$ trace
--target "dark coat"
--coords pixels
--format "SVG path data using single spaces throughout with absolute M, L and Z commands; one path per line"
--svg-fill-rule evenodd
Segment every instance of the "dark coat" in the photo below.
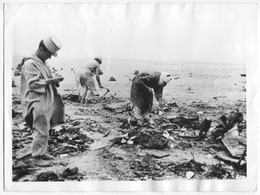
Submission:
M 159 101 L 162 99 L 163 89 L 166 85 L 167 84 L 162 85 L 158 85 L 161 73 L 156 71 L 154 72 L 143 72 L 135 76 L 132 82 L 131 92 L 131 96 L 130 99 L 133 105 L 133 106 L 137 106 L 141 110 L 142 114 L 146 112 L 150 112 L 152 108 L 153 102 L 153 94 L 150 90 L 151 87 L 154 91 L 156 99 Z

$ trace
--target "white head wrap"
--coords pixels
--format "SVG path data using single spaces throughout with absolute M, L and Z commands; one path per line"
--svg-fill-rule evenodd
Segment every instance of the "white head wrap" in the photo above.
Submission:
M 160 81 L 165 83 L 169 83 L 172 79 L 171 75 L 167 72 L 163 71 L 162 73 L 161 71 Z

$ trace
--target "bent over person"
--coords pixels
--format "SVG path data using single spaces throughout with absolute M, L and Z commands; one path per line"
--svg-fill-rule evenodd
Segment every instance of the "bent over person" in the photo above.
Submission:
M 101 86 L 100 75 L 104 74 L 100 68 L 101 63 L 102 65 L 102 57 L 97 56 L 94 60 L 93 60 L 87 63 L 87 64 L 84 68 L 77 70 L 76 75 L 75 73 L 77 88 L 79 97 L 80 97 L 82 103 L 84 104 L 86 99 L 86 101 L 88 104 L 93 96 L 97 96 L 99 95 L 97 90 L 96 90 L 94 78 L 93 79 L 94 75 L 96 75 L 96 79 L 98 83 L 99 87 L 99 88 L 103 88 L 102 84 Z M 80 87 L 81 85 L 81 89 Z
M 37 50 L 34 54 L 24 60 L 22 67 L 21 78 L 21 101 L 23 114 L 23 118 L 27 124 L 33 131 L 32 152 L 32 156 L 39 159 L 47 160 L 51 160 L 53 157 L 47 154 L 48 145 L 49 131 L 53 125 L 64 123 L 64 105 L 60 95 L 57 90 L 58 85 L 63 79 L 63 77 L 53 77 L 52 72 L 46 61 L 53 56 L 57 57 L 57 51 L 62 47 L 59 41 L 53 37 L 49 37 L 41 41 Z
M 159 102 L 159 106 L 162 102 L 162 100 L 163 88 L 171 81 L 171 77 L 169 73 L 165 72 L 159 72 L 155 71 L 153 72 L 143 72 L 136 75 L 132 81 L 131 94 L 130 100 L 133 105 L 133 110 L 135 118 L 140 119 L 146 119 L 147 117 L 148 111 L 149 113 L 152 109 L 153 103 L 153 90 L 156 98 Z

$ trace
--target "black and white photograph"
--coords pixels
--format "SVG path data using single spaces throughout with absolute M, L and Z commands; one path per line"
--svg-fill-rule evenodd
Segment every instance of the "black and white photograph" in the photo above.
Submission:
M 30 3 L 7 2 L 3 4 L 3 14 L 4 110 L 5 182 L 7 191 L 50 191 L 56 187 L 45 187 L 52 183 L 65 191 L 89 190 L 93 191 L 120 190 L 133 191 L 137 190 L 164 191 L 189 191 L 254 190 L 256 186 L 256 140 L 257 124 L 256 111 L 251 108 L 257 104 L 252 97 L 256 95 L 257 49 L 257 6 L 253 3 L 225 3 L 153 1 L 125 1 L 119 2 L 108 1 L 50 2 Z

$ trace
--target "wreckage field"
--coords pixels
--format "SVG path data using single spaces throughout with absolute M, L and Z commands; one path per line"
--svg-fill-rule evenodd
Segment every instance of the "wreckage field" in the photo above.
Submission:
M 31 156 L 32 131 L 25 124 L 22 120 L 22 116 L 18 84 L 14 82 L 13 89 L 12 110 L 13 124 L 12 128 L 13 180 L 18 182 L 33 181 L 81 181 L 117 180 L 127 181 L 154 180 L 193 179 L 239 179 L 247 177 L 246 138 L 246 79 L 242 67 L 228 68 L 224 66 L 218 66 L 203 68 L 194 67 L 190 69 L 186 66 L 175 66 L 166 70 L 173 75 L 173 81 L 165 87 L 163 95 L 165 102 L 161 109 L 157 109 L 156 101 L 148 122 L 138 122 L 133 118 L 129 99 L 131 83 L 134 71 L 128 69 L 125 75 L 121 72 L 105 74 L 101 77 L 102 84 L 110 90 L 107 94 L 105 89 L 99 89 L 100 95 L 92 103 L 85 105 L 79 104 L 74 81 L 69 80 L 69 75 L 73 76 L 73 71 L 57 68 L 60 74 L 66 75 L 64 81 L 59 90 L 64 100 L 66 117 L 66 123 L 49 130 L 49 153 L 55 156 L 55 160 L 47 161 L 34 160 Z

